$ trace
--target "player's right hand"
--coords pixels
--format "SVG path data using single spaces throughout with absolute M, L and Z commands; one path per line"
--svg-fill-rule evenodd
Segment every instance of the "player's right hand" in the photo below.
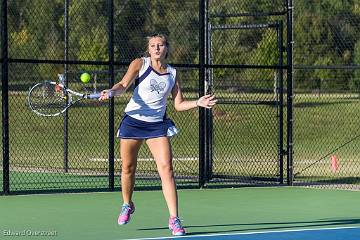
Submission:
M 101 91 L 101 94 L 99 99 L 100 101 L 107 100 L 112 97 L 113 97 L 113 91 L 111 89 L 108 89 Z

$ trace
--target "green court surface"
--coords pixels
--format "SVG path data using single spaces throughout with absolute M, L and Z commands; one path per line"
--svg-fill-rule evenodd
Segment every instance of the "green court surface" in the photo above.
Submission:
M 199 235 L 233 234 L 251 232 L 257 232 L 310 229 L 321 229 L 343 227 L 360 227 L 359 191 L 329 190 L 294 187 L 273 187 L 263 188 L 257 187 L 249 188 L 220 189 L 179 190 L 180 216 L 189 236 L 195 237 Z M 168 212 L 161 191 L 138 191 L 133 194 L 136 210 L 129 224 L 124 226 L 117 226 L 117 216 L 119 212 L 121 203 L 121 196 L 119 192 L 67 194 L 0 196 L 0 239 L 27 239 L 96 240 L 101 239 L 105 240 L 170 237 L 170 232 L 167 228 Z

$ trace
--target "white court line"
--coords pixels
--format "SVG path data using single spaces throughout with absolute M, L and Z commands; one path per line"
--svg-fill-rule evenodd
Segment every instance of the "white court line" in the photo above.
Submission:
M 199 159 L 196 157 L 181 157 L 177 158 L 173 158 L 173 161 L 196 161 Z M 90 158 L 89 160 L 93 162 L 108 162 L 108 159 L 106 158 Z M 155 159 L 151 158 L 138 158 L 138 161 L 152 161 Z M 114 161 L 117 162 L 121 162 L 121 159 L 119 158 L 115 158 Z
M 127 240 L 149 240 L 168 239 L 172 239 L 191 238 L 215 237 L 227 236 L 248 235 L 262 234 L 275 233 L 297 232 L 314 231 L 332 230 L 353 229 L 360 229 L 360 226 L 356 227 L 343 227 L 323 228 L 318 228 L 298 229 L 286 229 L 282 230 L 266 231 L 243 232 L 239 233 L 219 234 L 213 234 L 195 235 L 181 236 L 161 237 L 148 238 L 144 238 L 124 239 Z

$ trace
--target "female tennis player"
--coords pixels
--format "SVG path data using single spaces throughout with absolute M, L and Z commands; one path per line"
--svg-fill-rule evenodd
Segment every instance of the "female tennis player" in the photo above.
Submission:
M 125 113 L 119 127 L 117 135 L 120 139 L 120 154 L 122 161 L 121 181 L 123 202 L 122 208 L 118 220 L 118 224 L 123 225 L 128 223 L 130 219 L 130 215 L 134 213 L 135 209 L 135 205 L 132 201 L 132 197 L 135 180 L 135 172 L 137 164 L 137 154 L 144 140 L 147 144 L 155 160 L 162 184 L 162 190 L 170 214 L 169 223 L 169 227 L 173 235 L 185 235 L 185 231 L 178 216 L 178 200 L 176 187 L 173 170 L 171 145 L 169 138 L 178 132 L 174 124 L 166 115 L 166 111 L 167 97 L 171 94 L 174 102 L 174 106 L 177 111 L 184 111 L 198 107 L 210 108 L 214 106 L 217 101 L 214 96 L 208 95 L 203 96 L 194 101 L 187 101 L 183 98 L 180 81 L 175 68 L 166 63 L 169 52 L 169 43 L 166 36 L 162 34 L 155 34 L 148 37 L 146 57 L 136 59 L 131 62 L 126 73 L 120 82 L 116 83 L 112 88 L 102 91 L 100 100 L 105 100 L 110 97 L 122 94 L 135 80 L 135 88 L 132 96 L 125 109 Z

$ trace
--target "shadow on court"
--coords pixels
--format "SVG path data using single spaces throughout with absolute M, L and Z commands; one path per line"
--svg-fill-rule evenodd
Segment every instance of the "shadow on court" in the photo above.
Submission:
M 358 226 L 360 223 L 360 219 L 355 218 L 353 219 L 327 219 L 315 221 L 305 221 L 283 222 L 265 222 L 240 224 L 234 223 L 223 224 L 203 225 L 184 225 L 188 232 L 187 235 L 217 234 L 225 233 L 238 232 L 246 232 L 257 231 L 272 230 L 270 231 L 285 229 L 289 230 L 290 229 L 316 228 L 332 227 L 351 226 Z M 156 227 L 154 228 L 139 228 L 136 230 L 143 231 L 155 231 L 169 229 L 165 227 Z M 219 230 L 207 231 L 197 231 L 197 229 L 201 230 L 203 228 L 220 228 Z M 222 230 L 221 228 L 226 228 L 226 230 Z M 252 226 L 258 226 L 256 227 L 250 227 Z M 232 228 L 234 229 L 229 229 L 229 227 Z

